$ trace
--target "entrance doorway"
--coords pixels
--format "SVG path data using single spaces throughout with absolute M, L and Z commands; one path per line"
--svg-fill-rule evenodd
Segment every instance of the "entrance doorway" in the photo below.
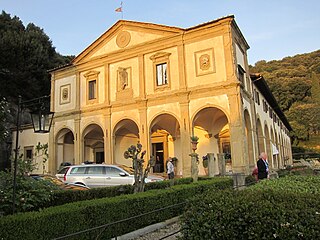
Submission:
M 152 146 L 152 153 L 154 157 L 155 155 L 156 162 L 154 167 L 153 168 L 153 172 L 156 173 L 163 173 L 165 171 L 164 156 L 164 147 L 163 142 L 159 142 L 157 143 L 153 143 Z
M 97 164 L 100 164 L 104 162 L 105 161 L 104 156 L 104 152 L 96 152 L 96 154 L 95 159 Z

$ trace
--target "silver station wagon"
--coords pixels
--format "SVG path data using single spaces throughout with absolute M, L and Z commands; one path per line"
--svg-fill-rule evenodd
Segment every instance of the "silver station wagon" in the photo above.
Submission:
M 118 165 L 96 164 L 90 164 L 86 165 L 78 165 L 68 166 L 61 169 L 56 175 L 60 179 L 66 183 L 81 184 L 90 188 L 112 186 L 121 185 L 134 184 L 134 172 L 133 168 L 128 167 L 124 165 Z M 150 182 L 161 181 L 165 179 L 159 176 L 149 175 L 145 180 L 146 183 Z

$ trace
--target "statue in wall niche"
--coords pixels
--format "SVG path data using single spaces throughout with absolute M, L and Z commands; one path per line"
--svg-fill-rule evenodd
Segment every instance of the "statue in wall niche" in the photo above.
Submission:
M 118 70 L 118 82 L 119 90 L 124 90 L 128 85 L 128 73 L 126 68 L 119 67 Z

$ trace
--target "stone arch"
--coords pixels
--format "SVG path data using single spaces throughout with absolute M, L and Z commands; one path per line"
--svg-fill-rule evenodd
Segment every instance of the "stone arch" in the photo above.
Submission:
M 261 152 L 265 152 L 264 138 L 263 129 L 262 131 L 262 126 L 261 122 L 259 118 L 257 118 L 256 124 L 257 132 L 258 148 L 258 153 L 260 154 Z
M 193 122 L 194 122 L 197 115 L 201 110 L 211 108 L 217 109 L 224 113 L 225 117 L 226 116 L 228 123 L 230 123 L 230 118 L 228 113 L 225 109 L 218 105 L 212 104 L 207 104 L 197 109 L 193 114 L 191 118 L 193 124 Z
M 88 162 L 101 163 L 105 162 L 104 145 L 104 134 L 103 130 L 101 126 L 95 123 L 91 123 L 86 126 L 82 132 L 82 144 L 83 148 L 82 150 L 83 158 L 84 162 Z
M 247 141 L 248 147 L 248 151 L 249 163 L 250 167 L 253 167 L 255 164 L 254 156 L 253 141 L 253 132 L 250 115 L 247 109 L 244 112 L 245 126 L 245 130 Z
M 199 154 L 200 158 L 208 153 L 213 153 L 217 159 L 217 154 L 224 154 L 226 161 L 226 167 L 227 171 L 232 171 L 232 154 L 230 140 L 230 128 L 228 118 L 224 111 L 217 107 L 213 107 L 208 107 L 202 108 L 198 111 L 197 111 L 192 120 L 192 130 L 193 134 L 199 137 L 199 140 L 197 152 Z M 203 168 L 202 164 L 199 164 L 199 174 L 205 174 L 207 170 Z M 219 174 L 219 170 L 216 165 L 216 174 Z
M 276 155 L 272 154 L 274 153 L 274 147 L 276 146 L 275 143 L 275 136 L 274 132 L 273 127 L 270 127 L 270 133 L 271 145 L 272 149 L 271 154 L 269 157 L 270 163 L 274 168 L 278 168 L 277 167 Z
M 274 156 L 276 163 L 276 168 L 279 169 L 281 165 L 280 161 L 280 157 L 279 152 L 280 154 L 279 147 L 279 143 L 278 134 L 276 130 L 275 130 L 274 134 L 275 138 L 275 140 L 274 144 L 278 152 L 279 153 L 274 155 Z
M 66 127 L 61 129 L 57 132 L 55 139 L 55 156 L 56 166 L 59 168 L 62 164 L 66 163 L 75 164 L 75 157 L 74 138 L 74 134 L 72 130 Z
M 155 116 L 150 123 L 149 128 L 149 134 L 150 148 L 151 155 L 155 156 L 156 160 L 156 164 L 153 169 L 153 173 L 164 173 L 166 170 L 166 160 L 170 157 L 176 157 L 178 160 L 175 168 L 176 174 L 180 175 L 180 172 L 182 172 L 182 151 L 180 131 L 180 124 L 177 117 L 173 113 L 164 112 L 166 113 L 161 113 Z
M 131 119 L 124 118 L 117 122 L 114 127 L 112 136 L 113 142 L 113 163 L 119 164 L 123 164 L 128 166 L 132 166 L 132 161 L 129 159 L 125 159 L 123 155 L 126 150 L 132 145 L 136 145 L 139 141 L 140 136 L 139 135 L 139 128 L 136 122 Z
M 265 135 L 266 148 L 266 152 L 268 156 L 269 162 L 272 156 L 272 148 L 270 136 L 269 129 L 267 125 L 267 123 L 265 123 L 264 131 Z M 274 167 L 272 164 L 272 162 L 270 163 L 272 168 Z

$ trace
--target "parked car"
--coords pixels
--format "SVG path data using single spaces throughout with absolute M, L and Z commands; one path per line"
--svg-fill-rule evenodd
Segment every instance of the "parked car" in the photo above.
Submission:
M 66 183 L 80 184 L 91 188 L 98 187 L 112 186 L 121 185 L 134 184 L 134 172 L 133 168 L 128 167 L 124 165 L 118 165 L 96 164 L 92 164 L 88 165 L 76 165 L 70 166 L 66 169 L 62 169 L 58 172 L 56 176 L 60 179 L 62 179 L 62 174 L 64 171 L 63 177 L 63 181 Z M 158 181 L 162 181 L 165 179 L 159 176 L 150 175 L 145 179 L 145 183 Z
M 59 179 L 55 176 L 50 175 L 32 174 L 29 176 L 36 180 L 41 181 L 47 181 L 48 183 L 58 187 L 59 189 L 66 190 L 88 190 L 89 188 L 89 187 L 82 185 L 70 183 L 71 184 L 65 183 Z

